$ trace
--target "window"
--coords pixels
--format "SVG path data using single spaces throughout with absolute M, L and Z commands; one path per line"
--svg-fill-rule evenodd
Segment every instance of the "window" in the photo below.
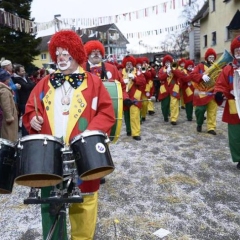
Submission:
M 229 29 L 228 28 L 227 26 L 225 29 L 225 41 L 231 40 L 231 33 Z
M 216 36 L 216 32 L 212 32 L 212 45 L 211 43 L 212 46 L 216 45 L 217 41 Z
M 46 54 L 41 54 L 41 60 L 46 60 L 47 59 Z
M 207 35 L 204 35 L 204 41 L 203 46 L 206 47 L 207 47 Z
M 216 9 L 215 0 L 212 0 L 212 11 L 213 13 Z

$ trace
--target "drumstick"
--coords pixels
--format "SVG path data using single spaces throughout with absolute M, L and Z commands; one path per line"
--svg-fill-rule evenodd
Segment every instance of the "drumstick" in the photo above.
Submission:
M 34 104 L 36 116 L 37 120 L 39 121 L 38 113 L 38 109 L 37 104 L 36 97 L 34 94 Z

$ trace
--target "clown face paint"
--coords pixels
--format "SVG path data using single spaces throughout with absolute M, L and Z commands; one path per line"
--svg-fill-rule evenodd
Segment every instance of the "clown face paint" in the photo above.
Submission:
M 99 64 L 102 60 L 102 55 L 100 51 L 96 49 L 95 51 L 94 49 L 88 57 L 88 60 L 93 64 Z
M 214 62 L 215 58 L 214 55 L 209 55 L 207 59 L 208 62 Z
M 239 48 L 235 48 L 234 51 L 234 57 L 238 60 L 240 60 L 240 46 Z
M 57 58 L 57 64 L 58 68 L 62 71 L 67 70 L 70 66 L 72 61 L 72 57 L 71 56 L 67 50 L 62 48 L 57 48 L 56 54 Z

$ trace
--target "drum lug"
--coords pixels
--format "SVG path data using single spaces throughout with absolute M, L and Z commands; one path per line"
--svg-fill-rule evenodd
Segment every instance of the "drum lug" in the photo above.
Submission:
M 17 146 L 17 148 L 22 150 L 23 149 L 23 145 L 19 144 L 21 143 L 20 140 Z
M 111 142 L 110 141 L 110 140 L 107 134 L 106 133 L 106 138 L 104 142 L 107 143 Z
M 85 141 L 83 137 L 81 140 L 82 143 L 85 143 Z
M 44 138 L 44 142 L 43 145 L 47 145 L 47 138 Z

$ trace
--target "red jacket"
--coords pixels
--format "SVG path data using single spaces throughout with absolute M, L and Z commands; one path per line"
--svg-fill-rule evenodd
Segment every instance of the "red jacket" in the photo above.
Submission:
M 222 119 L 222 121 L 231 124 L 239 124 L 240 122 L 239 116 L 238 116 L 236 108 L 236 103 L 234 97 L 231 93 L 232 90 L 233 92 L 233 80 L 234 70 L 233 66 L 229 65 L 227 65 L 222 71 L 218 77 L 215 84 L 214 92 L 221 92 L 227 99 L 225 105 L 223 114 Z M 217 102 L 219 106 L 220 105 L 222 104 Z
M 111 81 L 112 81 L 116 80 L 120 82 L 121 84 L 123 96 L 123 100 L 126 99 L 130 98 L 129 97 L 126 91 L 126 85 L 123 80 L 122 76 L 120 75 L 118 70 L 116 66 L 106 62 L 104 63 L 103 63 L 105 67 L 107 76 L 111 76 L 110 75 L 112 76 L 106 80 Z M 85 71 L 87 71 L 86 62 L 81 66 L 83 67 Z M 98 77 L 101 79 L 100 74 Z M 94 72 L 93 74 L 95 75 Z M 101 69 L 100 70 L 101 72 Z
M 196 106 L 201 106 L 206 105 L 213 99 L 214 99 L 213 91 L 211 91 L 205 94 L 200 94 L 195 92 L 193 98 L 193 105 Z M 196 66 L 195 66 L 193 70 L 190 74 L 192 81 L 198 84 L 203 81 L 202 78 L 202 77 L 204 73 L 208 68 L 207 66 L 202 63 L 201 63 Z

